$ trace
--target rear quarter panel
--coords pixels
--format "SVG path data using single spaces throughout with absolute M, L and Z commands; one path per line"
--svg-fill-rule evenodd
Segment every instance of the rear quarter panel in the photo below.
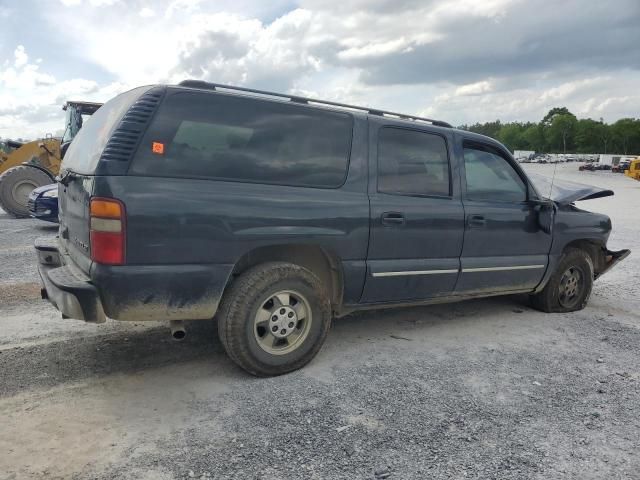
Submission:
M 366 120 L 356 118 L 349 172 L 342 188 L 330 189 L 259 184 L 200 179 L 137 176 L 133 175 L 96 177 L 93 195 L 118 198 L 125 204 L 127 221 L 126 267 L 93 266 L 92 278 L 101 288 L 106 315 L 120 319 L 148 319 L 209 318 L 214 314 L 234 265 L 247 252 L 262 246 L 311 244 L 319 246 L 338 257 L 342 263 L 346 301 L 358 302 L 364 280 L 369 228 L 369 203 L 367 195 L 366 136 Z

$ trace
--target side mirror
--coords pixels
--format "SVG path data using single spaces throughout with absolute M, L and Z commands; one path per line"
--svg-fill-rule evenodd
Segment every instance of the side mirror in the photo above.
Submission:
M 544 232 L 551 235 L 555 210 L 555 203 L 552 201 L 547 199 L 539 200 L 535 200 L 530 200 L 529 202 L 533 209 L 537 214 L 537 219 L 538 227 Z

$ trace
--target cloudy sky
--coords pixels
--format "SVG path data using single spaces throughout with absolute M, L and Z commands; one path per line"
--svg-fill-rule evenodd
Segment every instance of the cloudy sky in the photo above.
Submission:
M 296 93 L 434 117 L 456 124 L 493 120 L 538 120 L 553 106 L 566 106 L 580 117 L 604 118 L 607 122 L 622 117 L 640 117 L 640 0 L 274 0 L 0 0 L 0 138 L 31 138 L 61 131 L 63 120 L 61 105 L 67 99 L 104 101 L 133 86 L 195 78 Z

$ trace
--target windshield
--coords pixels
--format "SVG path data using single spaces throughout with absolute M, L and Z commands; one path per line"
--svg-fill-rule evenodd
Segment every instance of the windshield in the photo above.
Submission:
M 84 121 L 84 125 L 81 130 L 75 129 L 77 133 L 66 154 L 62 164 L 62 169 L 69 170 L 82 174 L 92 174 L 95 170 L 101 154 L 113 131 L 130 106 L 145 92 L 152 87 L 146 86 L 134 89 L 119 95 L 106 103 L 91 116 Z M 73 115 L 70 115 L 74 128 L 79 124 L 83 125 L 82 117 L 76 112 L 77 118 L 73 120 Z M 65 137 L 72 130 L 68 122 Z
M 66 111 L 65 120 L 65 130 L 62 139 L 62 143 L 66 143 L 72 141 L 78 133 L 82 127 L 84 123 L 91 115 L 89 114 L 80 114 L 78 109 L 72 106 L 69 106 Z

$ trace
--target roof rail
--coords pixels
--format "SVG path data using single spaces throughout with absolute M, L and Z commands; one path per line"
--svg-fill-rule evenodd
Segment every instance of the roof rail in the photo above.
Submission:
M 435 126 L 451 128 L 453 126 L 446 122 L 417 116 L 358 106 L 342 103 L 315 99 L 287 94 L 278 93 L 255 89 L 214 83 L 200 80 L 184 80 L 177 85 L 192 88 L 211 90 L 221 89 L 237 91 L 282 98 L 285 98 L 292 102 L 304 104 L 316 104 L 327 105 L 366 112 L 371 115 L 393 117 L 404 120 L 427 122 Z

